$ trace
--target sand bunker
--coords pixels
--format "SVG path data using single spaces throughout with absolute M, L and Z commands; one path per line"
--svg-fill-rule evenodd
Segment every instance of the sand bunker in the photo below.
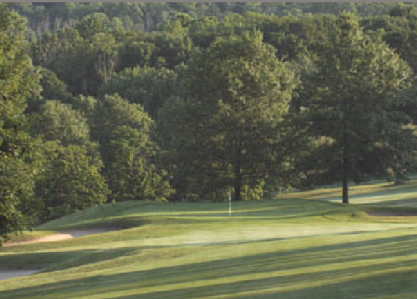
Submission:
M 417 212 L 413 211 L 372 211 L 371 212 L 367 212 L 367 214 L 371 216 L 386 217 L 414 217 L 412 216 L 416 217 L 417 216 Z
M 121 230 L 120 228 L 99 228 L 97 229 L 89 229 L 73 230 L 61 233 L 46 236 L 39 238 L 24 241 L 14 242 L 9 242 L 3 245 L 5 246 L 13 246 L 31 243 L 52 242 L 70 239 L 83 236 Z M 20 270 L 2 269 L 0 267 L 0 280 L 3 280 L 17 277 L 30 275 L 36 273 L 40 271 L 39 269 L 30 269 Z
M 7 279 L 12 278 L 29 275 L 33 274 L 40 271 L 41 270 L 6 270 L 0 269 L 0 280 L 4 280 Z
M 4 246 L 13 246 L 31 243 L 52 242 L 65 240 L 83 236 L 96 234 L 121 230 L 118 228 L 98 228 L 96 229 L 87 229 L 73 230 L 61 233 L 54 234 L 34 239 L 27 240 L 23 241 L 9 242 L 4 244 Z

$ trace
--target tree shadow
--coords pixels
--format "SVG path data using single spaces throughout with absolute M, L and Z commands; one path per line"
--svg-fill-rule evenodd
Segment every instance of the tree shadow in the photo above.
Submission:
M 239 257 L 178 265 L 117 274 L 97 275 L 79 279 L 74 279 L 0 292 L 0 298 L 21 298 L 47 294 L 51 296 L 55 295 L 76 297 L 94 294 L 98 297 L 113 292 L 122 292 L 128 290 L 138 290 L 137 294 L 127 296 L 111 297 L 121 299 L 182 298 L 202 298 L 206 296 L 226 295 L 238 292 L 257 292 L 261 294 L 244 295 L 236 298 L 274 298 L 279 295 L 283 298 L 350 298 L 364 298 L 362 297 L 348 297 L 348 290 L 359 284 L 358 288 L 375 287 L 380 279 L 386 280 L 399 278 L 389 272 L 402 271 L 401 267 L 417 264 L 412 257 L 415 252 L 417 241 L 414 235 L 393 237 L 362 241 L 357 241 L 295 249 L 280 249 L 278 240 L 265 240 L 265 242 L 276 242 L 277 251 Z M 370 277 L 355 279 L 355 275 L 361 275 L 365 273 L 375 273 Z M 386 294 L 374 288 L 371 294 Z M 196 282 L 208 283 L 204 286 L 194 286 Z M 307 287 L 312 283 L 320 284 L 322 281 L 322 286 Z M 394 292 L 398 292 L 400 285 L 393 285 Z M 270 289 L 275 295 L 262 294 Z M 403 271 L 408 275 L 417 273 L 413 271 Z M 402 263 L 391 260 L 401 257 Z M 239 252 L 238 245 L 230 248 Z M 342 292 L 345 296 L 331 297 Z M 288 290 L 276 291 L 279 286 Z M 167 290 L 157 290 L 161 287 L 172 288 Z M 250 279 L 244 277 L 248 274 L 252 274 Z M 322 293 L 329 297 L 319 297 Z M 365 261 L 370 264 L 363 264 L 359 261 Z M 150 290 L 141 293 L 146 287 Z M 333 280 L 342 282 L 334 284 Z M 226 282 L 229 278 L 233 278 L 230 282 Z
M 3 269 L 16 269 L 14 270 L 33 268 L 42 269 L 41 272 L 53 272 L 51 271 L 66 269 L 78 266 L 83 266 L 101 262 L 118 258 L 137 250 L 137 248 L 118 248 L 116 249 L 109 249 L 105 250 L 101 249 L 91 249 L 72 251 L 43 252 L 29 253 L 20 253 L 11 255 L 0 255 L 0 267 Z
M 400 207 L 407 208 L 411 208 L 415 210 L 417 210 L 417 193 L 415 198 L 398 199 L 394 200 L 381 200 L 380 202 L 370 203 L 365 203 L 362 205 L 371 206 L 390 207 L 397 207 L 402 208 Z

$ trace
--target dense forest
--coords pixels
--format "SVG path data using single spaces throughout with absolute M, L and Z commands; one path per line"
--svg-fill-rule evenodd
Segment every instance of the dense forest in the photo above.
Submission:
M 105 203 L 128 200 L 195 201 L 205 200 L 220 201 L 232 196 L 234 200 L 262 199 L 272 193 L 336 183 L 343 185 L 343 202 L 348 203 L 348 185 L 379 177 L 401 184 L 416 167 L 417 106 L 415 72 L 417 68 L 417 8 L 415 4 L 389 3 L 45 3 L 0 3 L 0 243 L 15 232 L 69 213 Z

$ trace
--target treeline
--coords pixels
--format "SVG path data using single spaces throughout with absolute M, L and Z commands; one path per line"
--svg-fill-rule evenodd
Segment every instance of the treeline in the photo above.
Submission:
M 278 16 L 250 12 L 242 14 L 202 17 L 180 13 L 150 30 L 116 26 L 114 19 L 128 16 L 133 11 L 116 13 L 112 18 L 105 12 L 87 14 L 70 26 L 48 30 L 31 39 L 24 18 L 7 7 L 23 9 L 29 5 L 0 4 L 0 98 L 1 102 L 0 151 L 0 239 L 7 240 L 10 233 L 43 221 L 107 202 L 127 200 L 222 200 L 232 195 L 235 200 L 261 199 L 271 192 L 293 188 L 307 188 L 337 182 L 343 182 L 343 202 L 348 203 L 348 182 L 358 183 L 376 176 L 385 176 L 399 184 L 415 166 L 417 106 L 415 90 L 417 8 L 413 5 L 395 4 L 385 14 L 359 18 L 356 14 L 344 13 L 338 16 L 327 14 L 308 14 L 301 16 Z M 78 4 L 73 7 L 141 6 L 152 5 L 147 3 Z M 70 3 L 44 4 L 41 11 L 72 7 Z M 250 3 L 256 6 L 279 7 L 278 3 Z M 167 3 L 160 6 L 181 6 L 182 3 Z M 201 4 L 183 3 L 196 8 Z M 245 4 L 227 4 L 228 8 Z
M 160 25 L 176 17 L 177 13 L 187 13 L 191 18 L 214 17 L 220 20 L 233 14 L 243 14 L 249 12 L 260 13 L 277 16 L 300 16 L 321 13 L 338 15 L 343 12 L 351 12 L 363 16 L 372 16 L 387 13 L 396 3 L 379 3 L 335 2 L 331 3 L 271 2 L 260 3 L 242 2 L 235 2 L 231 3 L 225 2 L 186 2 L 160 2 L 150 3 L 139 2 L 135 3 L 123 2 L 72 3 L 46 2 L 18 3 L 8 3 L 10 7 L 28 19 L 29 31 L 29 36 L 35 38 L 47 31 L 56 31 L 68 26 L 72 27 L 85 16 L 95 13 L 102 13 L 106 15 L 114 29 L 121 28 L 125 30 L 144 31 L 151 31 L 158 29 Z

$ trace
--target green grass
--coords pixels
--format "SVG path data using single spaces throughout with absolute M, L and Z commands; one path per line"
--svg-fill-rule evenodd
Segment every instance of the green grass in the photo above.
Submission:
M 31 233 L 25 233 L 24 238 L 79 228 L 116 227 L 124 230 L 92 235 L 59 242 L 25 244 L 0 249 L 0 269 L 42 269 L 38 274 L 0 281 L 0 299 L 38 298 L 47 299 L 57 298 L 92 299 L 116 298 L 121 299 L 141 299 L 166 298 L 179 299 L 198 298 L 205 299 L 238 298 L 259 299 L 263 298 L 362 299 L 417 299 L 417 217 L 371 217 L 365 212 L 373 210 L 416 209 L 417 181 L 413 180 L 402 186 L 391 187 L 382 183 L 351 188 L 352 205 L 340 205 L 340 189 L 329 188 L 303 192 L 282 194 L 273 199 L 256 202 L 233 203 L 233 216 L 228 218 L 228 203 L 171 203 L 127 202 L 107 205 L 78 213 L 44 224 Z
M 397 186 L 391 185 L 393 183 L 381 182 L 370 185 L 362 185 L 351 187 L 349 191 L 350 203 L 377 206 L 415 207 L 417 208 L 417 185 L 415 180 L 411 180 L 402 185 Z M 333 202 L 339 202 L 342 195 L 342 191 L 341 187 L 335 187 L 331 188 L 319 189 L 311 191 L 283 194 L 279 196 L 282 198 L 290 198 L 295 194 L 296 198 L 313 199 L 320 199 Z

